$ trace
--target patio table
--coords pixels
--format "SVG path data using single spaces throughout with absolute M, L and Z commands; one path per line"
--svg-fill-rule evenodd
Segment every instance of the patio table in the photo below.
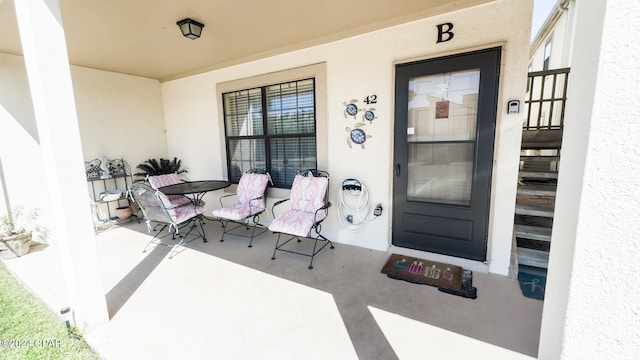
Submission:
M 225 188 L 230 186 L 230 182 L 225 180 L 203 180 L 199 181 L 192 181 L 174 184 L 158 188 L 158 190 L 167 195 L 184 195 L 190 198 L 194 204 L 199 204 L 203 196 L 208 192 Z

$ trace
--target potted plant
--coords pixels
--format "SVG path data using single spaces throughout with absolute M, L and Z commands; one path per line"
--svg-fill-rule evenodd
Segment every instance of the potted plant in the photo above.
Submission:
M 141 177 L 144 179 L 148 176 L 176 173 L 179 174 L 186 172 L 189 172 L 185 169 L 181 169 L 181 161 L 174 157 L 175 158 L 171 161 L 167 159 L 161 158 L 160 157 L 159 161 L 155 159 L 149 159 L 145 162 L 137 166 L 138 169 L 143 170 L 133 175 Z
M 25 214 L 22 207 L 18 206 L 9 213 L 0 218 L 0 257 L 7 259 L 23 256 L 29 252 L 32 240 L 32 233 L 37 227 L 35 223 L 38 217 L 38 209 L 34 209 Z

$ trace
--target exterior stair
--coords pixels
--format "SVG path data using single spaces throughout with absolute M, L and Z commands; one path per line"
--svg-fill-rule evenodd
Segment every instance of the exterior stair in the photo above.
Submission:
M 555 131 L 551 134 L 544 134 L 543 130 L 530 131 L 524 130 L 522 147 L 521 151 L 519 181 L 517 195 L 514 222 L 514 226 L 517 248 L 518 268 L 546 270 L 548 264 L 558 174 L 557 170 L 560 159 L 560 152 L 559 148 L 561 132 Z M 535 134 L 526 134 L 530 132 Z
M 528 73 L 526 109 L 527 118 L 523 125 L 520 159 L 520 168 L 514 220 L 514 229 L 518 271 L 532 274 L 545 275 L 548 263 L 551 240 L 559 165 L 564 125 L 564 113 L 567 97 L 567 91 L 570 68 L 563 68 Z

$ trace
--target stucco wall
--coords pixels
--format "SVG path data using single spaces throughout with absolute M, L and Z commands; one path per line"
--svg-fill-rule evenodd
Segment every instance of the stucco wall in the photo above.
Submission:
M 112 158 L 125 157 L 135 172 L 135 166 L 150 157 L 167 157 L 167 148 L 159 82 L 154 80 L 72 66 L 71 70 L 84 158 L 88 160 L 104 155 Z M 22 57 L 0 53 L 0 130 L 0 156 L 9 203 L 12 207 L 20 205 L 27 209 L 39 208 L 41 212 L 40 220 L 46 226 L 50 218 L 51 204 L 42 184 L 44 174 L 41 151 L 24 62 Z M 4 193 L 0 191 L 0 215 L 6 214 Z
M 112 158 L 126 157 L 132 168 L 151 157 L 159 158 L 167 156 L 164 120 L 160 83 L 156 80 L 79 67 L 72 67 L 72 75 L 82 143 L 85 161 L 103 155 Z
M 21 57 L 10 55 L 0 54 L 0 106 L 0 160 L 1 170 L 4 176 L 4 185 L 8 190 L 19 189 L 22 195 L 18 197 L 5 199 L 3 194 L 0 190 L 0 216 L 6 214 L 5 205 L 5 200 L 9 202 L 12 207 L 22 206 L 26 209 L 31 209 L 39 207 L 40 198 L 44 195 L 38 188 L 32 189 L 24 183 L 23 179 L 36 179 L 42 175 L 42 165 L 38 142 L 38 137 L 25 68 Z M 24 163 L 32 165 L 26 167 Z M 15 175 L 23 174 L 19 177 Z
M 394 64 L 412 60 L 430 58 L 496 46 L 503 46 L 493 178 L 488 257 L 489 266 L 475 264 L 476 268 L 502 274 L 508 273 L 511 244 L 522 114 L 505 115 L 506 100 L 517 99 L 523 101 L 528 60 L 528 45 L 532 6 L 531 1 L 505 0 L 432 18 L 425 19 L 347 39 L 286 54 L 168 82 L 162 85 L 163 101 L 166 121 L 169 153 L 178 155 L 198 170 L 190 175 L 200 178 L 223 176 L 226 161 L 221 144 L 225 139 L 217 118 L 220 102 L 216 97 L 216 84 L 317 63 L 326 63 L 327 75 L 326 104 L 316 104 L 327 108 L 328 170 L 331 174 L 331 198 L 335 203 L 340 182 L 346 178 L 357 178 L 367 186 L 373 203 L 382 203 L 384 210 L 382 216 L 367 226 L 362 232 L 355 234 L 341 229 L 334 208 L 322 231 L 337 242 L 386 251 L 390 244 L 392 169 L 394 78 Z M 352 99 L 362 99 L 371 94 L 377 95 L 378 101 L 375 107 L 378 118 L 367 127 L 367 134 L 373 136 L 365 143 L 365 149 L 348 147 L 345 129 L 348 124 L 343 115 L 343 103 Z M 436 45 L 436 25 L 446 22 L 453 22 L 455 36 L 453 40 Z
M 639 2 L 598 2 L 577 1 L 576 6 L 576 28 L 567 105 L 561 163 L 559 170 L 558 186 L 540 343 L 539 359 L 637 359 L 640 354 L 640 289 L 635 282 L 638 272 L 640 221 L 638 206 L 640 202 L 639 162 L 640 116 L 635 106 L 636 98 L 640 91 L 637 57 L 640 46 L 640 30 L 637 25 L 637 15 L 640 11 Z

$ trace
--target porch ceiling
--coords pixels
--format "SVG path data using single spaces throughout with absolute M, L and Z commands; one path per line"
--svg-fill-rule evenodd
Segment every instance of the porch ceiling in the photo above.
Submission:
M 70 62 L 75 65 L 157 79 L 163 81 L 261 58 L 347 37 L 425 17 L 438 15 L 495 0 L 348 0 L 269 0 L 183 0 L 179 1 L 169 0 L 60 0 Z M 0 0 L 0 52 L 22 55 L 13 0 Z M 201 38 L 193 41 L 182 37 L 175 23 L 186 16 L 206 24 Z

